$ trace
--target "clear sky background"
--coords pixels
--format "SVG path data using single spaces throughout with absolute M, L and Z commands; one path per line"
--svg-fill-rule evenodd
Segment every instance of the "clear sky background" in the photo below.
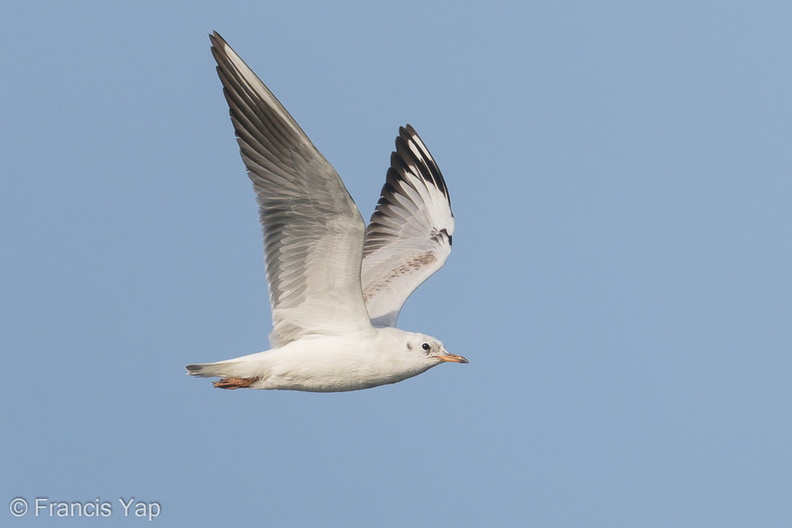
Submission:
M 3 458 L 0 467 L 0 523 L 4 526 L 132 526 L 117 499 L 160 503 L 159 526 L 407 526 L 789 527 L 792 518 L 792 4 L 784 1 L 438 2 L 290 2 L 5 2 L 0 9 L 0 335 Z M 238 152 L 206 36 L 217 29 L 272 89 L 342 176 L 366 219 L 375 206 L 399 124 L 415 125 L 448 179 L 457 225 L 450 262 L 406 303 L 399 326 L 436 336 L 470 365 L 444 365 L 397 385 L 344 394 L 215 390 L 208 381 L 184 376 L 184 364 L 229 358 L 265 349 L 271 327 L 255 201 Z M 15 498 L 112 503 L 112 516 L 93 520 L 10 515 L 9 504 Z

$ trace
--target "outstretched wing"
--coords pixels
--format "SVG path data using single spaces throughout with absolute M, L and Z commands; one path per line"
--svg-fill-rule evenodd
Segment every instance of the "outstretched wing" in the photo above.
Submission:
M 376 326 L 395 326 L 403 304 L 417 287 L 444 265 L 450 252 L 454 227 L 454 220 L 447 188 L 440 170 L 423 142 L 411 126 L 401 127 L 396 142 L 396 151 L 391 154 L 391 166 L 377 206 L 367 227 L 362 268 L 363 293 L 371 322 Z
M 219 76 L 222 82 L 242 157 L 255 190 L 264 238 L 266 267 L 274 328 L 269 340 L 276 347 L 301 337 L 314 334 L 325 335 L 351 332 L 371 327 L 362 295 L 360 275 L 364 238 L 364 224 L 359 212 L 339 176 L 277 99 L 216 31 L 210 38 Z

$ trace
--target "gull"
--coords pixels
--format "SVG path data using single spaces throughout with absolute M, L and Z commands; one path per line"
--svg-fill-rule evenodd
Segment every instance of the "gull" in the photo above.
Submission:
M 213 385 L 227 390 L 237 388 L 331 392 L 359 390 L 402 381 L 445 362 L 468 363 L 464 357 L 449 353 L 437 338 L 395 328 L 403 303 L 421 283 L 443 266 L 450 253 L 454 224 L 447 187 L 439 168 L 421 139 L 409 124 L 400 128 L 381 196 L 367 227 L 340 177 L 274 95 L 216 31 L 209 38 L 242 157 L 255 191 L 264 239 L 266 271 L 273 324 L 269 350 L 222 361 L 186 366 L 189 375 L 222 378 Z

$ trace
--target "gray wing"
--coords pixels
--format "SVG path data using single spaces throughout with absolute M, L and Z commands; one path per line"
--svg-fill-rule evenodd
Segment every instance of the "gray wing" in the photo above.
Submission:
M 364 224 L 359 212 L 339 176 L 277 99 L 216 31 L 210 38 L 214 56 L 242 156 L 255 191 L 264 238 L 266 267 L 273 322 L 272 345 L 277 347 L 303 336 L 339 334 L 371 327 L 362 295 L 360 273 L 364 239 Z
M 395 326 L 401 309 L 405 301 L 420 284 L 442 267 L 450 254 L 454 224 L 448 191 L 443 176 L 425 145 L 412 127 L 408 125 L 401 128 L 396 141 L 396 150 L 391 156 L 391 163 L 379 202 L 367 228 L 362 269 L 363 294 L 372 323 L 376 326 Z

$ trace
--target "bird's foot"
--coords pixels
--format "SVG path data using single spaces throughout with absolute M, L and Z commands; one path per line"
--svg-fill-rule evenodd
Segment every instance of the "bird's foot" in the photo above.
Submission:
M 258 376 L 248 378 L 224 378 L 218 381 L 213 382 L 213 386 L 217 388 L 228 389 L 233 389 L 244 388 L 248 387 L 260 379 Z

